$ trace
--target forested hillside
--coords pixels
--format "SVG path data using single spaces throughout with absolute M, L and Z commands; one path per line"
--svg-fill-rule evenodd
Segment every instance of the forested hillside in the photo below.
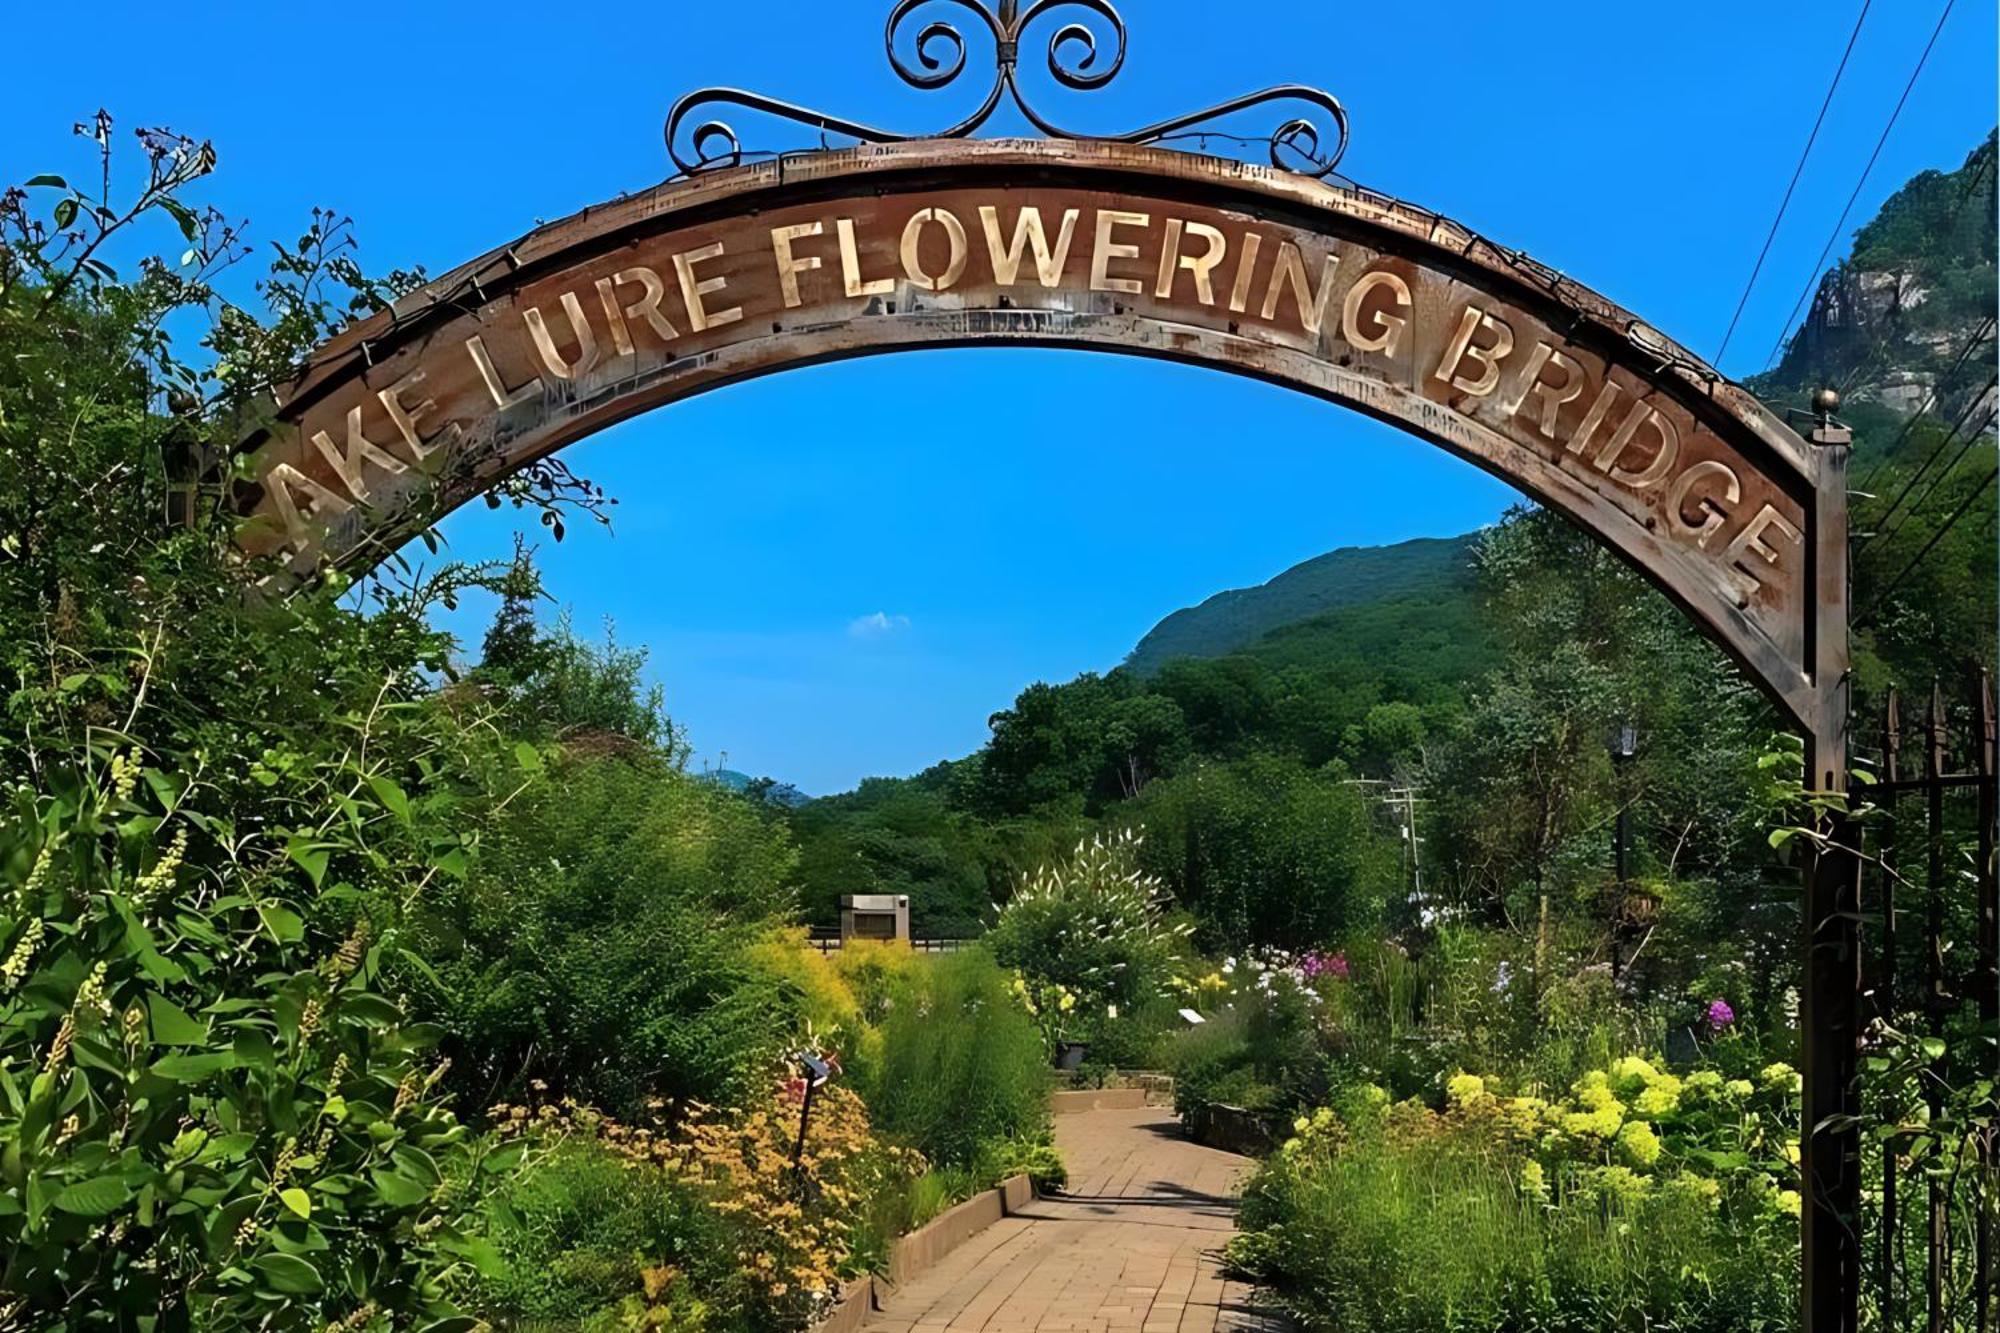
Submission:
M 1175 657 L 1214 657 L 1252 648 L 1265 634 L 1326 613 L 1387 602 L 1441 600 L 1463 594 L 1470 587 L 1473 536 L 1442 539 L 1418 539 L 1386 547 L 1339 549 L 1293 567 L 1259 587 L 1221 592 L 1199 605 L 1170 614 L 1143 637 L 1124 664 L 1145 675 Z

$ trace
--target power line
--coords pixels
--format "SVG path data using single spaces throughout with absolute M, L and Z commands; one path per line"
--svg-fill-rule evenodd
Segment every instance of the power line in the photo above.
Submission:
M 1911 562 L 1876 596 L 1856 620 L 1854 626 L 1857 630 L 1866 626 L 1874 614 L 1901 585 L 1921 564 L 1986 491 L 1991 488 L 2000 469 L 1988 473 L 1980 485 L 1967 495 L 1958 507 Z
M 1865 493 L 1871 489 L 1873 483 L 1890 464 L 1896 453 L 1907 440 L 1917 424 L 1929 413 L 1938 400 L 1940 390 L 1958 375 L 1974 350 L 1986 340 L 1995 329 L 1996 317 L 1988 316 L 1984 323 L 1977 327 L 1962 348 L 1952 367 L 1941 377 L 1935 379 L 1922 405 L 1908 419 L 1896 438 L 1876 461 L 1869 474 L 1855 489 Z
M 1766 364 L 1767 369 L 1778 361 L 1789 331 L 1821 282 L 1824 266 L 1876 164 L 1933 50 L 1957 1 L 1947 0 L 1940 18 L 1887 123 L 1846 205 L 1843 209 L 1807 281 L 1806 286 L 1781 329 Z
M 1964 209 L 1994 163 L 1995 156 L 1990 139 L 1980 150 L 1977 170 L 1963 189 L 1941 231 L 1941 235 L 1950 236 L 1955 234 Z M 1887 345 L 1887 339 L 1879 333 L 1872 340 L 1867 354 L 1857 362 L 1840 384 L 1839 390 L 1844 398 L 1871 366 Z
M 1851 34 L 1771 227 L 1721 344 L 1710 363 L 1719 365 L 1732 340 L 1775 241 L 1848 64 L 1873 0 L 1865 0 Z
M 1929 472 L 1931 468 L 1956 442 L 1975 411 L 2000 384 L 2000 375 L 1996 375 L 1981 392 L 1969 400 L 1959 417 L 1939 445 L 1912 474 L 1887 509 L 1874 518 L 1878 524 L 1887 524 L 1913 489 Z M 1877 538 L 1872 536 L 1863 540 L 1854 553 L 1857 558 Z M 1902 525 L 1898 522 L 1888 531 L 1878 530 L 1878 536 L 1886 536 Z
M 1905 513 L 1903 521 L 1897 523 L 1897 530 L 1911 517 L 1921 510 L 1931 497 L 1946 480 L 1955 474 L 1967 455 L 1982 442 L 1994 423 L 1995 413 L 1989 411 L 1985 421 L 1967 436 L 1958 453 L 1947 466 L 1938 473 Z M 1884 541 L 1893 537 L 1894 531 L 1882 533 Z

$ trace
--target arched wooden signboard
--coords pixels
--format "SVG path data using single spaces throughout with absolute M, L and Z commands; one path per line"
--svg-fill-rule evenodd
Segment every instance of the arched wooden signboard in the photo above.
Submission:
M 326 566 L 366 569 L 431 522 L 527 465 L 616 422 L 723 385 L 820 362 L 878 353 L 967 346 L 1069 347 L 1159 357 L 1256 377 L 1376 416 L 1481 466 L 1577 521 L 1655 582 L 1758 683 L 1807 740 L 1809 784 L 1833 790 L 1844 783 L 1847 650 L 1846 446 L 1808 444 L 1751 397 L 1650 326 L 1567 278 L 1426 211 L 1301 174 L 1146 146 L 1197 116 L 1109 140 L 964 140 L 1015 85 L 1020 31 L 1065 1 L 1115 19 L 1107 0 L 1004 0 L 997 13 L 952 0 L 987 23 L 1000 49 L 997 79 L 982 109 L 939 140 L 908 140 L 723 89 L 720 99 L 872 143 L 737 166 L 680 160 L 688 176 L 543 228 L 446 275 L 332 341 L 313 356 L 259 439 L 239 544 L 304 576 Z M 1857 1278 L 1858 1145 L 1850 1122 L 1856 1030 L 1853 896 L 1837 858 L 1821 856 L 1808 888 L 1804 1014 L 1808 1124 L 1805 1230 L 1807 1327 L 1851 1329 Z M 1065 68 L 1064 47 L 1097 48 L 1085 28 L 1057 32 L 1050 67 L 1072 88 L 1107 82 L 1120 60 Z M 965 67 L 962 41 L 946 61 L 923 47 L 957 35 L 934 23 L 905 81 L 940 87 Z M 1078 404 L 1075 448 L 1120 427 L 1115 410 Z M 1345 126 L 1344 113 L 1325 95 L 1287 87 L 1237 101 L 1222 111 L 1303 93 Z M 1311 150 L 1315 132 L 1295 120 L 1274 141 Z M 897 27 L 923 0 L 900 0 L 889 19 L 892 59 Z M 719 122 L 694 133 L 732 146 Z M 885 408 L 882 430 L 908 428 Z M 1329 175 L 1338 151 L 1313 159 Z
M 259 490 L 241 542 L 252 553 L 282 552 L 297 568 L 370 565 L 426 524 L 531 462 L 625 418 L 723 385 L 813 363 L 874 353 L 976 345 L 1086 348 L 1167 358 L 1263 378 L 1360 410 L 1453 451 L 1573 517 L 1653 579 L 1738 661 L 1808 737 L 1834 740 L 1845 661 L 1843 452 L 1813 446 L 1670 340 L 1586 288 L 1425 211 L 1275 170 L 1152 148 L 1074 142 L 909 143 L 807 154 L 695 176 L 555 223 L 447 275 L 325 346 L 290 390 L 255 467 Z M 1114 423 L 1079 405 L 1077 448 Z

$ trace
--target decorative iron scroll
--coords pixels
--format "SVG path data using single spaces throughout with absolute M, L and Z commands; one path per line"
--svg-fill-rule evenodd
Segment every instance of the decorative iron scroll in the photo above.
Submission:
M 1024 93 L 1018 72 L 1022 35 L 1044 18 L 1065 10 L 1076 16 L 1050 35 L 1047 56 L 1049 73 L 1063 88 L 1093 91 L 1111 83 L 1124 66 L 1128 29 L 1110 0 L 1034 0 L 1023 10 L 1018 0 L 999 0 L 997 12 L 984 0 L 897 0 L 888 18 L 884 41 L 890 64 L 903 83 L 927 92 L 955 84 L 967 68 L 969 47 L 965 34 L 951 20 L 936 16 L 915 31 L 912 64 L 899 49 L 898 38 L 922 10 L 959 9 L 977 19 L 993 40 L 995 65 L 993 81 L 982 102 L 966 118 L 942 130 L 913 135 L 893 132 L 736 88 L 709 88 L 686 95 L 675 104 L 665 124 L 666 148 L 677 167 L 685 174 L 741 164 L 746 152 L 735 129 L 720 117 L 688 123 L 713 108 L 734 107 L 807 125 L 823 134 L 876 144 L 971 137 L 1009 100 L 1035 129 L 1052 138 L 1137 145 L 1153 144 L 1179 137 L 1233 137 L 1217 129 L 1202 131 L 1198 127 L 1259 107 L 1295 103 L 1313 110 L 1281 122 L 1266 141 L 1272 166 L 1323 180 L 1334 173 L 1347 147 L 1350 126 L 1343 105 L 1328 92 L 1305 85 L 1279 85 L 1121 134 L 1086 134 L 1062 128 L 1039 112 Z M 1108 54 L 1092 21 L 1107 28 Z

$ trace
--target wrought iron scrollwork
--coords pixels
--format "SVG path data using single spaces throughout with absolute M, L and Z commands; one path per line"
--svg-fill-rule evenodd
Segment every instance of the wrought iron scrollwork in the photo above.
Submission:
M 666 148 L 677 167 L 686 174 L 741 164 L 746 154 L 738 132 L 714 111 L 729 107 L 803 124 L 827 136 L 874 144 L 971 137 L 1009 100 L 1033 128 L 1052 138 L 1138 145 L 1161 143 L 1178 138 L 1235 137 L 1203 126 L 1258 108 L 1292 104 L 1304 112 L 1280 123 L 1265 140 L 1273 167 L 1321 179 L 1333 175 L 1347 147 L 1350 126 L 1343 106 L 1330 92 L 1304 85 L 1279 85 L 1121 134 L 1090 134 L 1063 128 L 1039 111 L 1024 91 L 1019 73 L 1022 37 L 1044 19 L 1067 12 L 1071 19 L 1050 33 L 1047 50 L 1048 73 L 1062 88 L 1088 92 L 1109 85 L 1124 67 L 1128 42 L 1127 26 L 1110 0 L 1034 0 L 1023 8 L 1019 0 L 999 0 L 997 11 L 984 0 L 896 0 L 887 20 L 884 43 L 892 69 L 905 84 L 925 92 L 955 85 L 968 68 L 972 48 L 960 23 L 991 40 L 994 56 L 993 81 L 978 105 L 956 124 L 926 134 L 901 134 L 740 89 L 712 88 L 690 93 L 674 105 L 665 124 Z M 932 15 L 918 27 L 912 20 Z

